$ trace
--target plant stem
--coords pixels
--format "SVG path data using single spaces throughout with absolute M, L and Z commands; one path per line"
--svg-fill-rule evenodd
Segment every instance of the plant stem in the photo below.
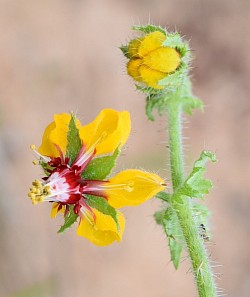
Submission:
M 174 191 L 172 201 L 172 206 L 176 213 L 185 239 L 188 252 L 190 256 L 194 275 L 198 291 L 200 297 L 216 297 L 216 288 L 208 257 L 203 239 L 201 237 L 192 212 L 192 202 L 189 197 L 181 196 L 183 197 L 178 196 L 178 199 L 175 199 L 175 191 L 183 184 L 185 176 L 184 171 L 182 145 L 182 138 L 181 119 L 182 109 L 177 100 L 171 100 L 168 105 L 169 125 L 169 137 L 170 159 L 173 189 Z M 178 97 L 178 94 L 174 95 Z

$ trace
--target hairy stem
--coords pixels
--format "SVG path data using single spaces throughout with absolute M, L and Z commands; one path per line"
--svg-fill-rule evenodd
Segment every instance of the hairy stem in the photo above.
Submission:
M 182 110 L 180 104 L 174 100 L 171 100 L 168 105 L 169 125 L 169 141 L 170 157 L 172 180 L 173 188 L 174 192 L 171 204 L 177 215 L 185 239 L 188 252 L 190 256 L 194 275 L 198 291 L 200 297 L 216 297 L 216 288 L 212 272 L 210 266 L 205 246 L 203 240 L 200 235 L 192 211 L 192 202 L 189 197 L 181 196 L 183 197 L 178 196 L 178 199 L 175 199 L 175 191 L 181 186 L 184 181 L 185 175 L 184 176 L 183 154 L 182 150 L 181 119 Z

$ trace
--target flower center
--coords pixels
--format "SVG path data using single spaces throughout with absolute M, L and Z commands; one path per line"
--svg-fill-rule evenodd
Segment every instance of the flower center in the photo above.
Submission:
M 38 204 L 36 203 L 46 201 L 53 202 L 59 202 L 63 204 L 74 204 L 81 199 L 81 191 L 80 176 L 76 173 L 74 169 L 69 167 L 65 165 L 61 165 L 55 169 L 47 179 L 43 182 L 36 180 L 32 183 L 32 186 L 28 195 L 31 199 L 33 204 Z

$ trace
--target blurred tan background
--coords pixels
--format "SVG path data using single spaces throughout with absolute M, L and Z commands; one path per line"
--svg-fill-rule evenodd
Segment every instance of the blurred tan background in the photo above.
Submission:
M 29 148 L 30 143 L 39 146 L 44 128 L 52 119 L 54 113 L 75 111 L 84 124 L 92 120 L 102 108 L 107 107 L 131 111 L 133 129 L 128 144 L 119 160 L 118 169 L 137 167 L 160 172 L 168 181 L 169 177 L 165 147 L 166 118 L 157 118 L 155 123 L 148 122 L 144 113 L 144 96 L 134 91 L 133 83 L 125 74 L 125 61 L 117 47 L 133 36 L 130 30 L 131 25 L 151 21 L 173 30 L 177 27 L 189 40 L 195 56 L 193 74 L 194 92 L 206 102 L 205 114 L 197 111 L 191 119 L 187 117 L 185 135 L 187 170 L 203 148 L 214 150 L 219 160 L 217 164 L 209 166 L 208 175 L 216 185 L 206 201 L 213 212 L 210 224 L 214 235 L 209 247 L 212 259 L 218 274 L 222 274 L 217 281 L 229 297 L 250 297 L 250 254 L 249 250 L 250 210 L 249 159 L 250 97 L 250 60 L 249 56 L 250 40 L 250 0 L 157 0 L 153 1 L 131 0 L 124 1 L 58 0 L 0 0 L 0 131 L 1 135 L 0 158 L 0 297 L 110 297 L 114 296 L 173 297 L 191 297 L 196 296 L 188 259 L 184 259 L 180 269 L 175 272 L 171 264 L 167 244 L 162 231 L 154 222 L 152 215 L 159 207 L 158 201 L 150 201 L 139 207 L 123 209 L 128 222 L 123 242 L 101 249 L 75 235 L 75 226 L 63 236 L 56 233 L 62 218 L 49 219 L 50 205 L 44 204 L 33 206 L 27 198 L 26 194 L 33 179 L 40 176 L 40 170 L 32 165 L 33 156 Z

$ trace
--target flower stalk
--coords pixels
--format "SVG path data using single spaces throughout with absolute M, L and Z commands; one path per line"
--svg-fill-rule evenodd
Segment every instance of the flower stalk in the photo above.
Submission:
M 185 177 L 183 161 L 182 142 L 182 127 L 181 120 L 182 112 L 180 104 L 176 104 L 176 100 L 170 100 L 168 106 L 168 118 L 169 122 L 168 126 L 169 132 L 169 142 L 170 158 L 172 181 L 173 189 L 174 193 L 171 200 L 171 205 L 177 215 L 179 222 L 186 244 L 191 261 L 194 275 L 200 297 L 216 297 L 216 288 L 213 276 L 205 246 L 203 240 L 200 235 L 192 210 L 192 201 L 189 197 L 183 196 L 175 196 L 175 192 L 183 184 Z
M 212 187 L 212 182 L 204 178 L 205 166 L 208 160 L 215 162 L 216 158 L 214 154 L 208 151 L 203 151 L 198 160 L 196 160 L 190 173 L 186 175 L 184 170 L 182 136 L 182 113 L 192 115 L 193 109 L 203 109 L 203 102 L 192 94 L 192 86 L 189 75 L 191 57 L 189 46 L 182 38 L 178 32 L 172 33 L 161 27 L 149 24 L 145 26 L 133 26 L 139 37 L 131 40 L 127 45 L 121 47 L 122 52 L 129 60 L 127 64 L 128 75 L 133 78 L 136 84 L 136 88 L 146 94 L 146 114 L 150 120 L 154 120 L 153 112 L 157 110 L 159 115 L 168 114 L 168 122 L 169 153 L 171 168 L 171 177 L 173 190 L 172 194 L 164 192 L 158 193 L 156 197 L 164 201 L 162 209 L 155 213 L 156 222 L 163 227 L 168 240 L 171 257 L 174 267 L 178 270 L 182 252 L 185 248 L 190 256 L 194 276 L 200 297 L 216 297 L 216 287 L 209 261 L 204 241 L 210 239 L 207 233 L 208 227 L 208 217 L 210 213 L 204 205 L 197 203 L 195 199 L 201 199 Z

